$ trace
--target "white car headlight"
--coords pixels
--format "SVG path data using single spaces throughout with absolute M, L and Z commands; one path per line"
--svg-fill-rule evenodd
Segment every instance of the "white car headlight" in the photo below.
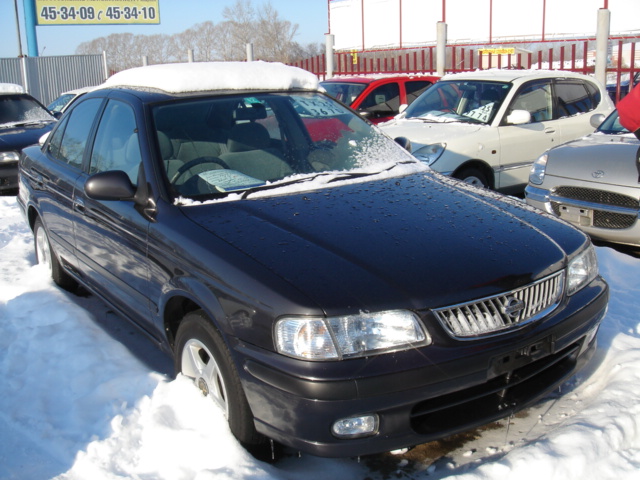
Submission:
M 569 263 L 567 270 L 567 295 L 571 295 L 575 293 L 592 281 L 598 274 L 598 266 L 596 252 L 591 244 L 586 250 L 581 253 Z
M 529 182 L 536 185 L 540 185 L 543 183 L 548 159 L 547 152 L 539 157 L 533 164 L 531 168 L 529 178 Z
M 9 151 L 5 152 L 0 152 L 0 162 L 5 162 L 18 161 L 19 157 L 19 153 L 14 151 Z
M 313 317 L 284 317 L 277 322 L 275 328 L 276 347 L 279 353 L 304 360 L 338 360 L 407 349 L 430 344 L 432 339 L 423 328 L 417 316 L 409 311 L 388 311 L 375 313 L 364 313 L 353 315 L 323 318 Z
M 446 148 L 446 143 L 437 143 L 424 146 L 413 152 L 414 157 L 426 163 L 430 166 L 442 155 Z

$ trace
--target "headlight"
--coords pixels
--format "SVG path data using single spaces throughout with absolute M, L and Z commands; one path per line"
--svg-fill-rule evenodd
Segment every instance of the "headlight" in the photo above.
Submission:
M 597 258 L 594 247 L 591 244 L 589 247 L 570 262 L 567 271 L 567 294 L 571 295 L 575 293 L 592 281 L 598 274 L 598 269 Z
M 446 148 L 446 143 L 436 143 L 438 144 L 433 144 L 422 147 L 413 153 L 416 158 L 430 165 L 432 164 L 442 155 Z
M 10 151 L 6 152 L 0 152 L 0 162 L 5 162 L 18 161 L 19 157 L 19 153 L 14 151 Z
M 529 179 L 530 183 L 537 185 L 543 184 L 548 158 L 547 152 L 538 158 L 533 164 L 531 168 L 530 173 Z
M 276 322 L 275 335 L 277 351 L 282 354 L 306 360 L 337 360 L 401 350 L 431 344 L 431 338 L 423 329 L 417 316 L 410 311 L 388 311 L 382 312 L 323 318 L 313 317 L 285 317 Z

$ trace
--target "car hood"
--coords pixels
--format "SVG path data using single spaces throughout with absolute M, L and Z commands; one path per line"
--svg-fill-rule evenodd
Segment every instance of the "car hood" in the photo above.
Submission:
M 636 166 L 636 158 L 640 148 L 640 143 L 633 134 L 614 135 L 595 133 L 552 149 L 548 153 L 548 159 L 546 174 L 552 176 L 563 177 L 591 182 L 605 183 L 613 185 L 627 185 L 638 186 L 638 170 Z
M 452 179 L 435 174 L 417 174 L 373 182 L 347 185 L 309 192 L 250 200 L 220 202 L 183 208 L 184 213 L 192 220 L 262 264 L 308 297 L 328 315 L 339 314 L 400 308 L 422 309 L 454 304 L 511 290 L 563 268 L 566 261 L 565 252 L 574 252 L 586 243 L 586 235 L 551 216 L 541 214 L 518 201 L 498 194 L 482 192 Z
M 0 124 L 0 150 L 6 151 L 9 150 L 20 150 L 28 146 L 38 143 L 40 137 L 51 130 L 56 122 L 47 120 L 46 122 L 38 123 L 32 125 L 16 126 L 6 127 Z
M 449 143 L 458 136 L 467 136 L 489 127 L 485 125 L 471 124 L 460 122 L 427 123 L 417 119 L 395 119 L 378 126 L 387 134 L 393 138 L 403 136 L 411 140 L 412 146 L 412 152 L 425 145 L 436 143 Z

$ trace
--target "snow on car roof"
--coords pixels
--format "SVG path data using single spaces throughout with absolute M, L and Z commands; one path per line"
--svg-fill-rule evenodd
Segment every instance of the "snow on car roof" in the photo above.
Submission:
M 164 64 L 141 67 L 126 70 L 115 74 L 104 82 L 100 87 L 109 87 L 124 86 L 132 87 L 153 88 L 172 93 L 178 93 L 217 90 L 318 90 L 318 80 L 316 76 L 309 72 L 296 67 L 292 67 L 279 63 L 272 63 L 260 61 L 254 62 L 215 62 Z
M 24 93 L 24 90 L 22 86 L 16 84 L 10 83 L 0 83 L 0 94 L 7 94 Z
M 575 72 L 556 70 L 540 70 L 534 69 L 530 70 L 506 69 L 488 69 L 486 70 L 478 70 L 471 72 L 454 73 L 445 75 L 441 80 L 491 80 L 509 82 L 522 77 L 533 78 L 579 77 L 585 76 Z

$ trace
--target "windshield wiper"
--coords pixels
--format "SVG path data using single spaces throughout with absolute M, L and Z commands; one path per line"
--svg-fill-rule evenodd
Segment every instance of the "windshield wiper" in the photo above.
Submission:
M 316 179 L 324 176 L 328 176 L 332 177 L 323 184 L 327 184 L 350 179 L 361 178 L 375 175 L 392 170 L 399 165 L 415 163 L 413 160 L 406 160 L 397 162 L 381 170 L 365 172 L 361 171 L 332 171 L 320 172 L 307 176 L 286 181 L 267 184 L 250 188 L 244 191 L 241 196 L 241 199 L 245 199 L 250 195 L 256 192 L 261 191 L 279 188 L 295 184 L 311 182 Z
M 11 122 L 5 123 L 0 125 L 0 127 L 8 128 L 28 126 L 32 125 L 36 125 L 53 122 L 52 121 L 54 120 L 45 119 L 42 119 L 38 120 L 30 120 Z

